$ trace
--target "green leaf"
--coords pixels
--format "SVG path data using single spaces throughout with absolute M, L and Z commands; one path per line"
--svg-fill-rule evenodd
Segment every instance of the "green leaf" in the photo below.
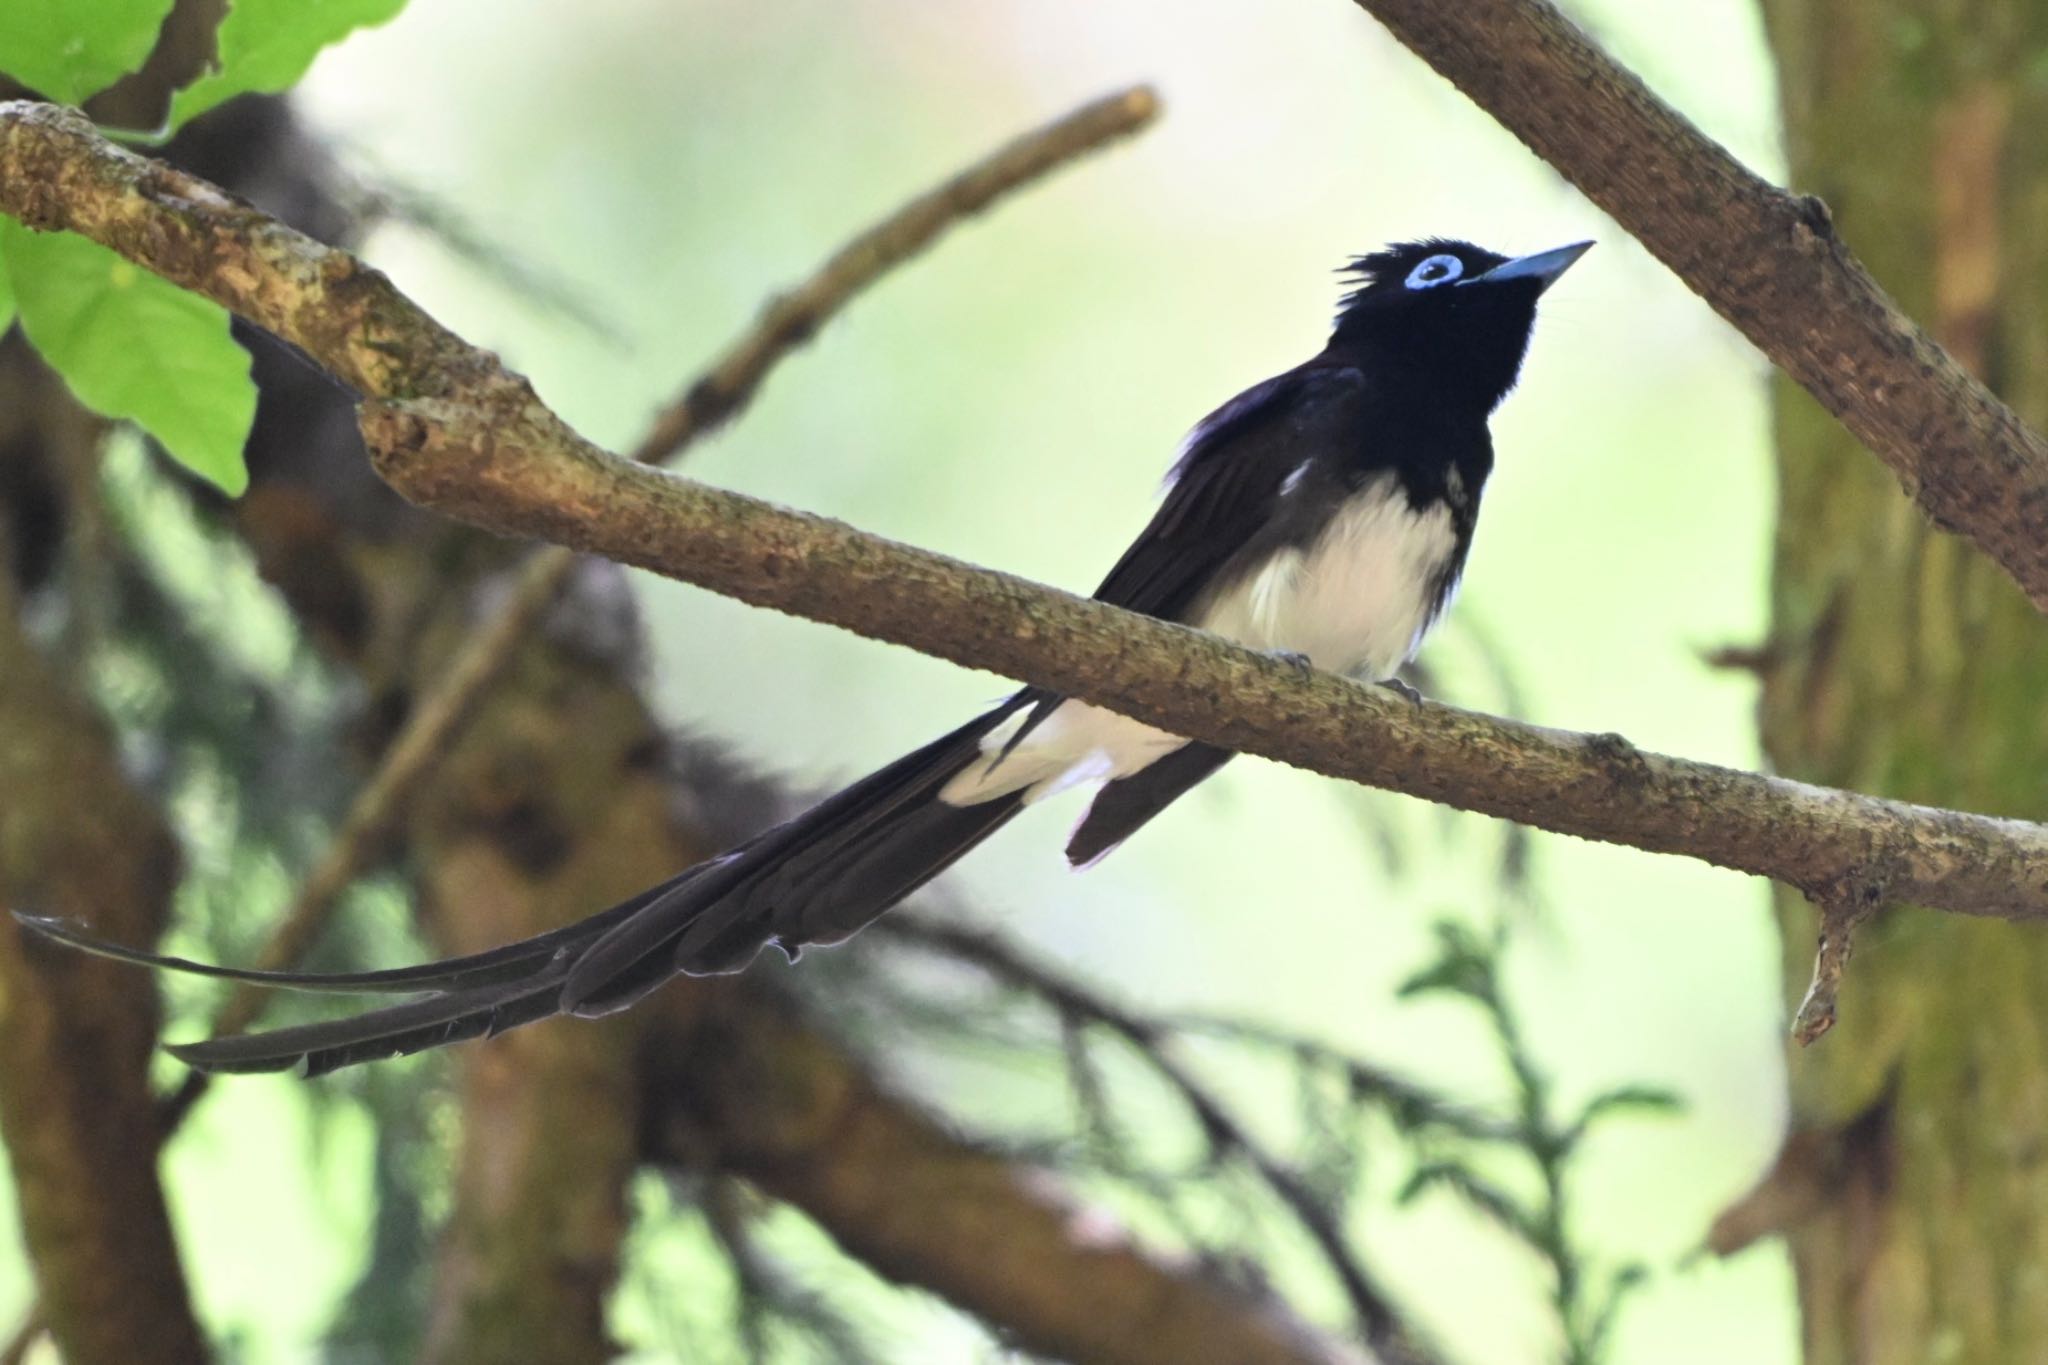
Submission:
M 1547 1239 L 1537 1220 L 1508 1192 L 1476 1172 L 1450 1161 L 1427 1163 L 1417 1169 L 1396 1196 L 1396 1204 L 1405 1208 L 1430 1190 L 1441 1187 L 1454 1191 L 1479 1211 L 1490 1216 L 1503 1227 L 1534 1248 L 1543 1249 Z
M 174 0 L 0 0 L 0 71 L 50 99 L 75 105 L 142 65 L 156 44 L 157 35 Z
M 248 482 L 241 453 L 254 417 L 256 397 L 247 354 L 229 335 L 228 314 L 217 305 L 159 279 L 84 238 L 65 233 L 37 234 L 12 219 L 0 218 L 0 249 L 25 334 L 85 405 L 110 417 L 134 420 L 183 465 L 235 496 Z
M 1577 1118 L 1558 1138 L 1559 1149 L 1569 1153 L 1580 1143 L 1593 1125 L 1614 1114 L 1630 1112 L 1650 1114 L 1683 1112 L 1684 1102 L 1676 1093 L 1663 1088 L 1646 1085 L 1624 1085 L 1599 1094 L 1587 1102 Z
M 348 36 L 354 29 L 386 23 L 402 9 L 406 0 L 237 0 L 217 32 L 217 60 L 214 71 L 173 95 L 168 124 L 173 128 L 239 94 L 258 91 L 272 94 L 290 87 L 301 78 L 321 49 Z

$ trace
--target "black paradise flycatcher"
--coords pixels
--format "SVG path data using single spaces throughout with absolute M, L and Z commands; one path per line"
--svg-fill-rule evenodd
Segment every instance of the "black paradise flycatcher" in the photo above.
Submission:
M 1114 606 L 1213 631 L 1241 644 L 1368 681 L 1393 679 L 1443 612 L 1464 567 L 1493 455 L 1487 419 L 1518 379 L 1541 293 L 1591 245 L 1588 241 L 1512 259 L 1464 242 L 1436 239 L 1395 245 L 1351 262 L 1354 280 L 1325 349 L 1302 365 L 1244 391 L 1195 426 L 1170 472 L 1160 508 L 1093 595 Z M 760 835 L 579 923 L 485 952 L 406 968 L 337 974 L 236 970 L 131 950 L 92 937 L 65 921 L 20 915 L 27 927 L 85 950 L 137 964 L 304 990 L 417 994 L 415 999 L 338 1020 L 169 1047 L 200 1070 L 249 1073 L 303 1066 L 308 1075 L 463 1041 L 563 1013 L 595 1017 L 628 1007 L 675 975 L 739 972 L 769 943 L 795 958 L 802 946 L 843 941 L 935 876 L 1036 800 L 1079 783 L 1102 784 L 1065 850 L 1074 865 L 1093 863 L 1233 756 L 1080 701 L 1028 686 L 988 712 Z

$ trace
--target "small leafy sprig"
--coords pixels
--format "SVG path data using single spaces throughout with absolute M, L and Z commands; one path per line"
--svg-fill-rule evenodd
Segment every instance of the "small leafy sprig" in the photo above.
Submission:
M 1553 1271 L 1553 1302 L 1563 1337 L 1563 1365 L 1594 1365 L 1603 1358 L 1621 1304 L 1648 1278 L 1647 1266 L 1630 1260 L 1601 1274 L 1570 1232 L 1569 1170 L 1592 1126 L 1616 1114 L 1674 1113 L 1681 1103 L 1670 1091 L 1643 1085 L 1618 1086 L 1593 1096 L 1568 1119 L 1557 1119 L 1550 1080 L 1537 1064 L 1504 991 L 1500 974 L 1509 935 L 1504 921 L 1484 935 L 1457 921 L 1441 920 L 1434 925 L 1439 949 L 1436 959 L 1407 980 L 1398 991 L 1404 1000 L 1439 994 L 1467 1001 L 1484 1012 L 1509 1067 L 1514 1090 L 1512 1120 L 1495 1133 L 1463 1133 L 1464 1151 L 1422 1161 L 1401 1191 L 1400 1202 L 1409 1203 L 1436 1189 L 1448 1189 L 1485 1214 L 1542 1258 Z M 1515 1194 L 1487 1175 L 1474 1159 L 1488 1148 L 1524 1153 L 1537 1169 L 1541 1191 L 1532 1199 Z

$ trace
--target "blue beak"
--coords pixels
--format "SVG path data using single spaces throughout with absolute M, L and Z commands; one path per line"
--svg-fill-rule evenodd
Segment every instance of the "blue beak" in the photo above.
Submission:
M 1546 289 L 1567 269 L 1595 244 L 1588 240 L 1509 260 L 1486 272 L 1461 282 L 1461 286 L 1529 279 L 1537 282 L 1539 291 Z

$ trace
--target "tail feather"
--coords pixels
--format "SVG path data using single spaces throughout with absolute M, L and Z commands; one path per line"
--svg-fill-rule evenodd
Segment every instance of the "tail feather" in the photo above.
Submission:
M 1069 839 L 1065 853 L 1071 865 L 1085 868 L 1108 854 L 1140 827 L 1235 756 L 1233 751 L 1193 741 L 1127 777 L 1106 783 Z
M 167 1047 L 169 1052 L 197 1070 L 220 1073 L 248 1073 L 300 1069 L 307 1076 L 321 1075 L 344 1066 L 409 1055 L 457 1042 L 488 1036 L 556 1014 L 562 969 L 559 965 L 526 982 L 441 993 L 347 1018 Z
M 141 965 L 307 990 L 426 991 L 422 997 L 343 1019 L 175 1046 L 172 1054 L 201 1071 L 247 1072 L 303 1068 L 309 1075 L 485 1036 L 564 1012 L 595 1016 L 626 1007 L 679 972 L 705 974 L 738 971 L 771 942 L 793 955 L 803 944 L 842 941 L 918 888 L 1007 822 L 1024 804 L 1020 793 L 972 806 L 947 806 L 938 795 L 948 780 L 981 755 L 980 741 L 1002 721 L 1039 698 L 1031 691 L 863 779 L 793 819 L 575 925 L 487 952 L 389 971 L 336 974 L 251 971 L 217 967 L 105 944 L 62 922 L 23 918 L 27 926 L 63 942 Z
M 752 889 L 747 901 L 759 913 L 774 913 L 782 942 L 830 944 L 844 941 L 891 906 L 909 896 L 996 831 L 1025 807 L 1024 793 L 1018 792 L 973 806 L 955 807 L 932 799 L 902 812 L 886 830 L 870 830 L 860 837 L 832 846 L 808 848 L 783 859 L 773 879 Z
M 665 892 L 673 883 L 665 883 L 564 928 L 479 953 L 397 968 L 357 972 L 312 972 L 234 968 L 131 948 L 89 934 L 79 925 L 60 918 L 13 912 L 18 923 L 36 934 L 96 956 L 160 970 L 304 992 L 358 994 L 406 994 L 481 986 L 531 978 L 537 965 L 599 937 L 610 927 L 627 919 Z
M 605 1013 L 632 1003 L 641 994 L 613 990 L 611 984 L 654 953 L 666 953 L 672 970 L 705 976 L 740 971 L 771 941 L 793 954 L 806 944 L 840 942 L 952 863 L 1015 814 L 1018 802 L 1000 801 L 972 807 L 950 807 L 937 800 L 941 787 L 966 764 L 979 758 L 981 738 L 1032 698 L 1026 693 L 851 785 L 794 818 L 701 867 L 702 876 L 605 935 L 579 961 L 564 989 L 565 1007 L 581 1014 Z M 861 868 L 876 861 L 896 871 L 878 878 L 860 875 Z

